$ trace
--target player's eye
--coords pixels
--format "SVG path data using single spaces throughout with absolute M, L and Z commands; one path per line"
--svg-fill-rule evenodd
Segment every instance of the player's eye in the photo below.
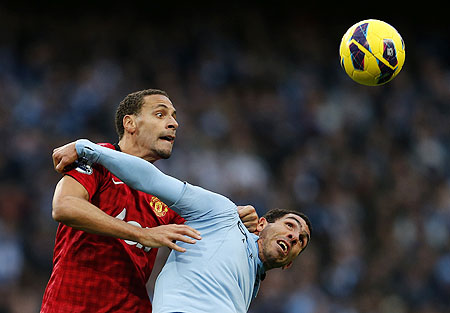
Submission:
M 304 247 L 306 244 L 306 240 L 305 236 L 301 235 L 299 237 L 299 242 L 300 242 L 302 247 Z
M 163 117 L 163 113 L 161 112 L 157 112 L 155 115 L 160 118 Z

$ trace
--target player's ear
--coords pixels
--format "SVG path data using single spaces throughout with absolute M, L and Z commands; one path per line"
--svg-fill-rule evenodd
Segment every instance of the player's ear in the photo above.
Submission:
M 286 269 L 290 268 L 292 266 L 293 262 L 291 260 L 290 262 L 282 267 L 283 270 Z
M 264 217 L 260 217 L 258 221 L 258 224 L 257 224 L 255 233 L 259 234 L 263 229 L 267 226 L 268 222 Z
M 123 118 L 123 124 L 125 132 L 133 134 L 136 130 L 136 122 L 134 116 L 130 115 L 125 115 Z

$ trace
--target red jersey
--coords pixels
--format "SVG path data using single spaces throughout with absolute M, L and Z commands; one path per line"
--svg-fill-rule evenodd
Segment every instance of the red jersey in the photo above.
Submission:
M 88 233 L 83 231 L 77 230 L 60 223 L 56 235 L 53 259 L 53 270 L 44 294 L 41 312 L 151 312 L 151 304 L 146 289 L 146 285 L 154 265 L 157 249 L 145 247 L 136 242 Z M 100 165 L 96 164 L 92 166 L 80 166 L 66 173 L 75 179 L 85 187 L 89 194 L 89 201 L 109 215 L 118 218 L 134 225 L 147 228 L 174 223 L 179 224 L 185 223 L 183 219 L 154 196 L 132 189 Z M 100 144 L 104 146 L 114 149 L 112 144 Z

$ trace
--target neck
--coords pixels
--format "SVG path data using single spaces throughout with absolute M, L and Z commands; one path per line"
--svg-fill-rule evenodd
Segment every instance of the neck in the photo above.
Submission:
M 126 139 L 124 136 L 119 142 L 118 144 L 122 152 L 141 158 L 151 163 L 153 163 L 159 159 L 147 149 L 145 149 L 137 144 L 137 143 Z
M 263 253 L 262 240 L 260 239 L 257 240 L 258 248 L 258 254 L 259 258 L 261 261 L 263 265 L 265 271 L 267 271 L 273 268 L 273 267 L 269 265 L 266 261 Z

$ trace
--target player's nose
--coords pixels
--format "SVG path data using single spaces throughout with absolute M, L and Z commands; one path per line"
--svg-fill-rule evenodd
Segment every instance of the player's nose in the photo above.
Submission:
M 288 233 L 287 237 L 291 242 L 292 245 L 295 245 L 297 242 L 297 237 L 295 233 L 289 232 L 291 233 Z
M 177 129 L 179 125 L 175 118 L 171 116 L 170 115 L 169 120 L 167 126 L 167 128 L 172 129 Z

